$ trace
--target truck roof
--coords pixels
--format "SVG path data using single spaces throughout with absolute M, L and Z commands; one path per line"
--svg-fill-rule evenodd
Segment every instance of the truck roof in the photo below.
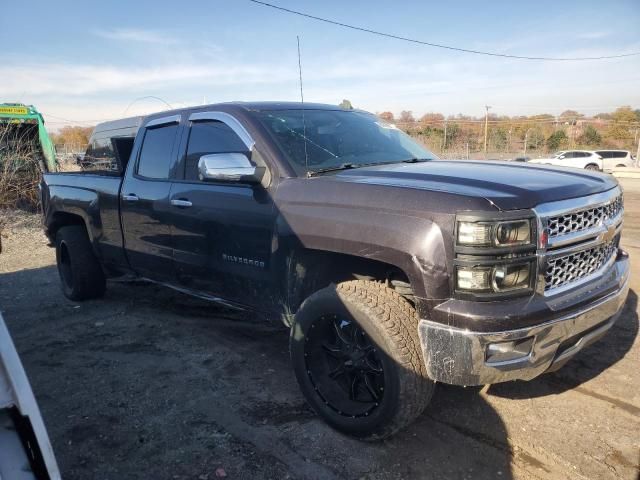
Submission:
M 129 117 L 100 123 L 96 125 L 94 130 L 94 134 L 98 132 L 103 132 L 112 130 L 129 129 L 133 129 L 137 130 L 142 123 L 145 117 L 143 116 L 136 116 L 134 117 Z
M 107 134 L 117 132 L 121 136 L 135 136 L 141 125 L 146 121 L 156 117 L 177 114 L 190 110 L 216 109 L 222 107 L 226 110 L 237 108 L 237 109 L 246 111 L 299 110 L 303 109 L 312 110 L 343 110 L 340 106 L 327 104 L 315 103 L 307 103 L 284 101 L 271 101 L 245 102 L 236 101 L 232 102 L 226 102 L 204 105 L 197 105 L 176 109 L 157 112 L 143 116 L 138 116 L 130 117 L 108 121 L 96 124 L 92 136 Z
M 233 110 L 256 111 L 291 110 L 325 110 L 329 111 L 333 110 L 338 111 L 345 110 L 338 105 L 317 103 L 281 101 L 269 101 L 247 102 L 233 101 L 235 102 L 224 102 L 205 105 L 198 105 L 153 113 L 144 117 L 144 121 L 159 117 L 175 114 L 179 114 L 185 111 L 197 110 L 222 109 L 229 111 Z M 360 111 L 357 108 L 352 111 Z

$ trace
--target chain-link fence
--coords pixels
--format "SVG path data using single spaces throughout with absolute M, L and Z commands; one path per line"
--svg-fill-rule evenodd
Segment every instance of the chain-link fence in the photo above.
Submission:
M 397 126 L 408 133 L 442 158 L 471 159 L 513 159 L 519 157 L 541 157 L 560 150 L 579 149 L 587 150 L 608 149 L 618 149 L 630 151 L 632 155 L 636 155 L 640 139 L 640 122 L 618 122 L 609 120 L 591 119 L 570 120 L 565 122 L 551 119 L 533 120 L 527 119 L 490 120 L 485 124 L 484 120 L 462 118 L 437 121 L 396 122 Z

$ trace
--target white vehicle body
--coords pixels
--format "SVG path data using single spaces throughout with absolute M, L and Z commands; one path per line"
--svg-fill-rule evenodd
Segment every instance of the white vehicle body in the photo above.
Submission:
M 630 152 L 626 150 L 604 150 L 599 150 L 593 152 L 603 158 L 603 169 L 606 171 L 610 171 L 616 168 L 630 168 L 634 167 L 634 159 Z
M 541 158 L 529 160 L 529 163 L 539 164 L 543 164 L 579 168 L 603 171 L 603 159 L 597 154 L 595 152 L 582 150 L 570 150 L 557 152 L 552 158 Z
M 42 417 L 16 350 L 1 315 L 0 316 L 0 480 L 60 480 L 61 477 Z

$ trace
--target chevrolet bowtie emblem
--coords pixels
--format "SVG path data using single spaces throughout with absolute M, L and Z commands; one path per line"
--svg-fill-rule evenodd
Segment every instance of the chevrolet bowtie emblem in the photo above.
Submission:
M 607 243 L 612 241 L 616 234 L 616 227 L 615 225 L 611 225 L 607 228 L 606 232 L 603 233 L 602 237 L 603 241 Z

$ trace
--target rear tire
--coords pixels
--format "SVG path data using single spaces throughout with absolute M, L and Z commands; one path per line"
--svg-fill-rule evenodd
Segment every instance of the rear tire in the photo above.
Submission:
M 56 234 L 56 259 L 63 293 L 68 298 L 74 301 L 79 301 L 103 297 L 106 287 L 106 281 L 104 273 L 94 253 L 85 228 L 81 226 L 74 225 L 60 228 Z
M 586 171 L 587 170 L 594 171 L 600 171 L 600 168 L 595 164 L 589 164 L 585 166 Z
M 424 411 L 434 393 L 435 383 L 427 376 L 418 335 L 418 316 L 414 308 L 400 294 L 383 284 L 371 281 L 347 281 L 336 286 L 331 285 L 313 294 L 305 300 L 296 315 L 290 338 L 291 359 L 299 385 L 309 404 L 329 425 L 345 433 L 367 440 L 376 440 L 390 436 L 410 423 Z

